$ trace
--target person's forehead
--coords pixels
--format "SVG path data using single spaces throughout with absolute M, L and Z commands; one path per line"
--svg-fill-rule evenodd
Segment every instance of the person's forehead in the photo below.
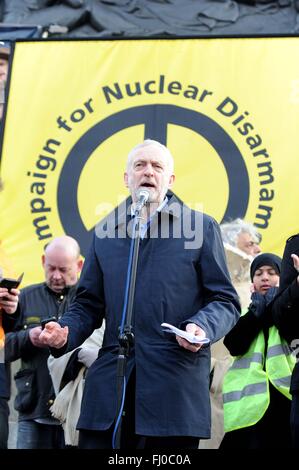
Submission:
M 238 237 L 238 243 L 244 245 L 250 244 L 251 245 L 259 245 L 259 240 L 256 238 L 251 234 L 247 232 L 241 232 Z
M 45 269 L 48 270 L 56 269 L 69 271 L 70 270 L 74 270 L 72 269 L 76 268 L 76 264 L 74 260 L 49 260 L 45 262 Z
M 239 238 L 246 240 L 253 240 L 253 236 L 250 233 L 242 231 L 241 233 L 240 231 Z
M 46 264 L 53 265 L 64 265 L 72 263 L 75 259 L 74 257 L 69 251 L 65 250 L 56 250 L 54 249 L 45 254 L 45 260 Z
M 274 270 L 276 269 L 272 266 L 268 265 L 264 265 L 260 266 L 260 267 L 256 269 L 255 273 L 261 270 Z
M 147 160 L 152 160 L 167 161 L 167 158 L 165 153 L 162 149 L 157 146 L 153 145 L 149 145 L 151 146 L 147 146 L 139 148 L 136 152 L 133 158 L 133 161 L 146 159 Z

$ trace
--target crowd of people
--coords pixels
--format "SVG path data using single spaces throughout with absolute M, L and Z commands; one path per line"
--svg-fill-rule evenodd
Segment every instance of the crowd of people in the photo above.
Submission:
M 220 225 L 208 215 L 189 209 L 171 190 L 175 177 L 173 158 L 168 148 L 158 142 L 148 139 L 132 149 L 128 156 L 123 180 L 130 194 L 126 201 L 96 227 L 88 256 L 83 263 L 78 242 L 67 235 L 54 238 L 45 248 L 42 258 L 45 281 L 19 290 L 0 287 L 0 305 L 1 309 L 0 346 L 0 448 L 7 448 L 9 381 L 6 371 L 10 362 L 20 359 L 20 368 L 14 378 L 17 388 L 14 404 L 18 414 L 17 449 L 62 448 L 68 446 L 83 448 L 194 449 L 205 447 L 225 449 L 234 448 L 299 448 L 298 408 L 299 404 L 298 364 L 294 353 L 298 350 L 299 252 L 299 234 L 288 239 L 282 259 L 274 253 L 261 253 L 260 236 L 252 224 L 239 219 Z M 191 336 L 174 335 L 160 326 L 166 322 L 183 330 Z M 246 283 L 247 297 L 241 297 Z M 197 231 L 186 230 L 187 223 Z M 108 225 L 113 231 L 102 230 Z

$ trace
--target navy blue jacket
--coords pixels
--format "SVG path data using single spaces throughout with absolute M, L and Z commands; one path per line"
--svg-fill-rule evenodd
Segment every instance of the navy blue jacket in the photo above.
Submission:
M 136 365 L 136 433 L 143 435 L 176 435 L 210 437 L 209 375 L 210 371 L 210 348 L 206 347 L 195 353 L 185 350 L 179 346 L 174 336 L 163 332 L 160 324 L 165 321 L 179 327 L 191 321 L 200 326 L 213 343 L 223 336 L 234 326 L 239 317 L 240 309 L 237 295 L 231 283 L 226 264 L 224 251 L 218 224 L 211 217 L 191 210 L 182 204 L 173 196 L 160 214 L 156 213 L 151 224 L 152 236 L 141 240 L 137 273 L 133 318 L 135 345 L 128 360 L 127 377 Z M 116 370 L 118 350 L 118 328 L 121 322 L 125 290 L 127 268 L 131 238 L 125 233 L 131 217 L 119 208 L 96 228 L 92 244 L 81 275 L 75 301 L 60 321 L 61 325 L 69 325 L 69 335 L 67 347 L 60 350 L 51 349 L 55 356 L 79 346 L 106 318 L 106 327 L 103 344 L 98 358 L 89 369 L 86 380 L 80 418 L 78 424 L 78 429 L 105 430 L 112 426 L 116 413 L 117 402 L 116 383 Z M 196 248 L 186 249 L 188 216 L 192 227 L 196 229 L 198 241 Z M 172 235 L 167 238 L 167 223 Z

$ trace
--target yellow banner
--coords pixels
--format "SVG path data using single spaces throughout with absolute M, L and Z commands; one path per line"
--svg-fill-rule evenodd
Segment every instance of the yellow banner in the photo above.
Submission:
M 189 205 L 195 208 L 202 204 L 204 211 L 221 221 L 241 217 L 256 224 L 263 237 L 261 248 L 281 255 L 286 238 L 298 231 L 298 208 L 299 192 L 297 162 L 299 101 L 299 38 L 180 39 L 52 41 L 17 42 L 13 60 L 2 152 L 1 175 L 4 185 L 0 200 L 2 248 L 17 274 L 25 271 L 24 284 L 42 281 L 43 276 L 40 259 L 45 245 L 54 237 L 66 233 L 78 239 L 85 256 L 93 227 L 96 222 L 128 195 L 123 183 L 123 173 L 127 155 L 130 149 L 145 138 L 151 138 L 164 142 L 174 154 L 177 178 L 173 191 Z

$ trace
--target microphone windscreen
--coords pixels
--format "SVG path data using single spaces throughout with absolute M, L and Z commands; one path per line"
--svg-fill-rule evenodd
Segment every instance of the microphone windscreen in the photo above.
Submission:
M 137 199 L 138 201 L 142 201 L 145 205 L 147 201 L 148 201 L 150 193 L 149 190 L 148 190 L 144 188 L 139 188 L 137 192 Z

